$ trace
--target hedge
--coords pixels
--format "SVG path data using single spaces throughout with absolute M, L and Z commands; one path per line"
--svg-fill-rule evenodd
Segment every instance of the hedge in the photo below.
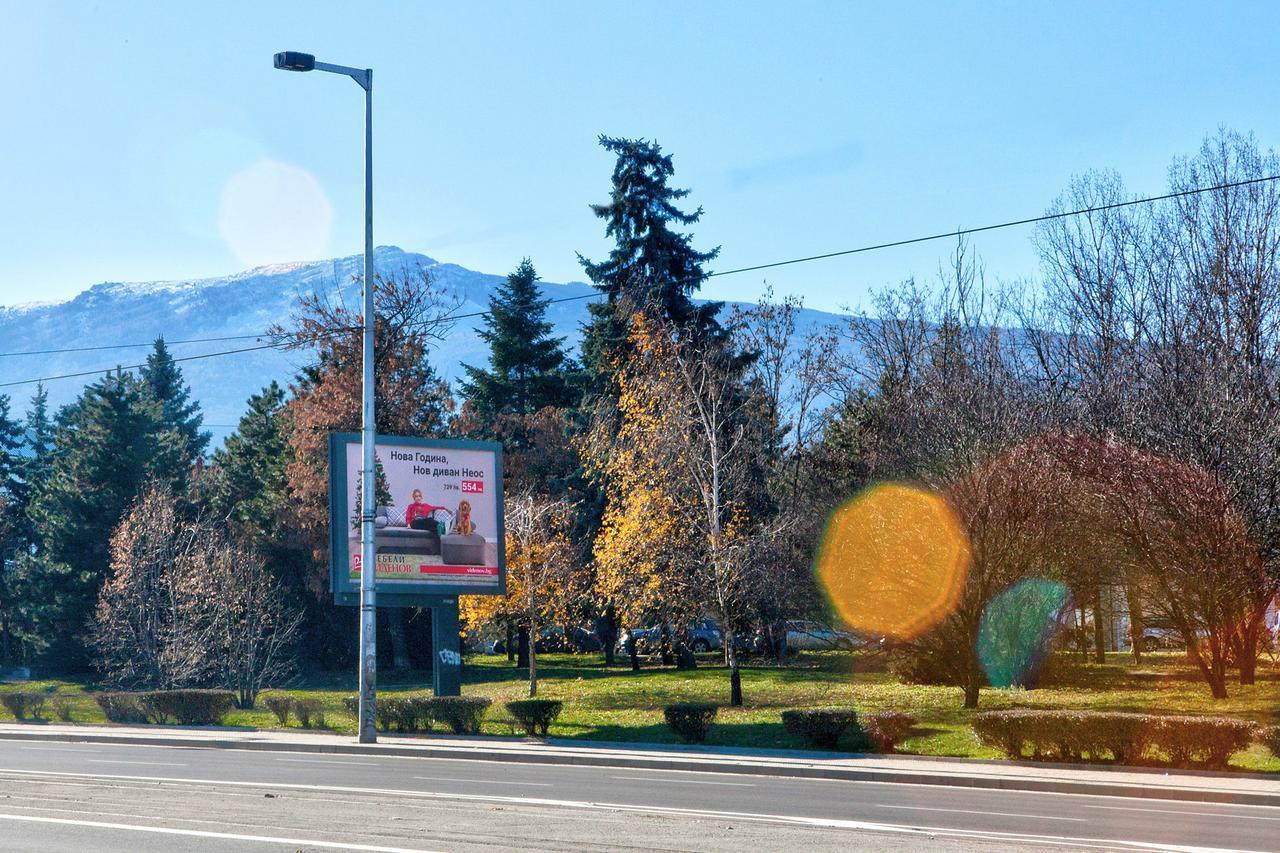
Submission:
M 917 722 L 916 718 L 906 713 L 890 710 L 865 713 L 862 718 L 861 725 L 863 730 L 880 753 L 895 753 L 898 745 Z
M 289 714 L 293 707 L 294 700 L 293 697 L 286 695 L 267 695 L 262 698 L 263 704 L 276 718 L 280 725 L 287 725 Z
M 664 717 L 670 729 L 682 740 L 688 743 L 699 743 L 705 740 L 718 710 L 714 703 L 675 703 L 664 707 Z
M 551 723 L 557 718 L 564 706 L 560 700 L 540 699 L 526 699 L 508 702 L 505 707 L 530 737 L 537 736 L 546 737 Z
M 26 719 L 28 715 L 38 719 L 43 710 L 45 702 L 45 696 L 40 693 L 28 691 L 0 692 L 0 704 L 14 716 L 15 720 L 21 721 Z
M 856 710 L 849 708 L 819 708 L 783 711 L 781 717 L 784 728 L 791 734 L 802 738 L 813 747 L 831 750 L 836 749 L 839 739 L 847 730 L 859 730 L 858 716 Z
M 972 723 L 974 731 L 982 743 L 999 749 L 1012 758 L 1029 757 L 1036 760 L 1050 760 L 1164 764 L 1179 767 L 1226 768 L 1230 755 L 1247 746 L 1258 733 L 1256 724 L 1231 718 L 1153 715 L 1113 712 L 1013 710 L 980 713 L 974 716 Z
M 108 721 L 118 723 L 129 724 L 148 723 L 148 717 L 140 702 L 140 694 L 116 692 L 95 694 L 95 700 L 103 712 Z
M 325 722 L 323 701 L 315 697 L 300 697 L 292 700 L 291 707 L 301 726 L 309 729 L 313 724 L 318 727 L 323 727 Z
M 194 689 L 175 689 L 142 692 L 139 696 L 139 704 L 149 720 L 155 723 L 165 723 L 172 720 L 181 725 L 219 725 L 234 706 L 235 695 L 227 691 Z
M 457 696 L 453 697 L 432 697 L 427 701 L 433 719 L 447 725 L 454 734 L 479 734 L 483 717 L 492 700 L 486 697 L 468 696 Z

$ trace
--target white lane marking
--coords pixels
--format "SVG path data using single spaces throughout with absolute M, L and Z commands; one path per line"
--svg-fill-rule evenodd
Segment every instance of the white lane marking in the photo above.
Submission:
M 970 830 L 947 827 L 923 827 L 854 820 L 692 809 L 642 805 L 467 794 L 290 783 L 200 779 L 194 778 L 81 773 L 64 771 L 43 771 L 0 769 L 0 775 L 87 778 L 93 779 L 177 783 L 205 786 L 243 787 L 336 792 L 355 794 L 377 794 L 410 798 L 531 805 L 714 819 L 733 819 L 746 821 L 894 833 L 918 836 L 940 835 L 960 838 L 998 840 L 1061 846 L 1106 846 L 1114 848 L 1161 851 L 1165 853 L 1264 853 L 1240 848 L 1221 848 L 1116 839 L 1091 838 Z
M 28 746 L 19 746 L 18 750 L 64 752 L 82 754 L 98 754 L 102 750 L 94 749 L 85 749 L 58 747 Z
M 317 847 L 325 849 L 333 849 L 363 851 L 367 853 L 433 853 L 422 848 L 406 848 L 280 837 L 218 832 L 201 830 L 82 820 L 41 816 L 9 814 L 0 814 L 0 820 L 98 828 L 181 836 L 221 839 L 283 845 Z
M 665 784 L 669 783 L 703 785 L 737 786 L 740 787 L 756 787 L 755 783 L 726 782 L 722 781 L 700 780 L 664 779 L 653 777 L 625 776 L 611 776 L 610 778 L 617 780 L 629 780 L 636 781 L 657 782 Z
M 444 777 L 427 777 L 415 776 L 414 779 L 425 781 L 447 781 L 468 783 L 484 785 L 502 785 L 527 786 L 550 787 L 554 783 L 524 782 L 487 780 Z
M 1086 822 L 1088 819 L 1067 817 L 1045 816 L 1032 814 L 995 812 L 984 810 L 976 810 L 934 807 L 927 807 L 887 804 L 877 804 L 879 808 L 954 813 L 988 816 L 1003 816 L 1047 820 L 1081 822 Z
M 1196 816 L 1206 816 L 1224 818 L 1235 820 L 1271 821 L 1280 821 L 1280 817 L 1255 816 L 1244 814 L 1231 814 L 1220 812 L 1211 812 L 1153 809 L 1145 809 L 1133 807 L 1105 806 L 1085 804 L 1084 808 L 1166 814 Z
M 185 763 L 163 762 L 120 760 L 92 759 L 88 759 L 86 763 L 120 764 L 150 766 L 165 766 L 182 767 L 189 766 Z
M 275 761 L 295 763 L 304 763 L 328 765 L 372 766 L 380 766 L 375 762 L 368 762 L 328 759 L 303 759 L 277 758 Z

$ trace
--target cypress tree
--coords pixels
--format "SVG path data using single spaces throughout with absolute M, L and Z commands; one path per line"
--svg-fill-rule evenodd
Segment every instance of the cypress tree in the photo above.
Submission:
M 592 212 L 606 223 L 605 234 L 616 242 L 607 259 L 596 263 L 578 255 L 587 275 L 607 299 L 588 306 L 591 317 L 584 332 L 582 351 L 584 365 L 598 391 L 606 386 L 617 359 L 624 356 L 628 325 L 625 317 L 634 310 L 649 311 L 695 337 L 722 339 L 726 336 L 716 318 L 722 303 L 714 302 L 696 306 L 691 297 L 706 277 L 703 265 L 718 256 L 719 247 L 703 253 L 693 248 L 692 235 L 674 229 L 698 223 L 703 212 L 701 207 L 688 214 L 676 205 L 691 192 L 667 185 L 674 172 L 671 154 L 663 154 L 660 144 L 646 140 L 600 136 L 599 143 L 616 156 L 609 203 L 591 205 Z
M 463 365 L 468 378 L 461 383 L 461 391 L 482 423 L 490 423 L 501 414 L 529 415 L 544 407 L 572 405 L 575 396 L 568 372 L 569 363 L 563 348 L 563 338 L 552 337 L 552 324 L 545 319 L 550 300 L 542 297 L 535 268 L 526 257 L 490 298 L 489 312 L 478 335 L 491 347 L 488 369 Z

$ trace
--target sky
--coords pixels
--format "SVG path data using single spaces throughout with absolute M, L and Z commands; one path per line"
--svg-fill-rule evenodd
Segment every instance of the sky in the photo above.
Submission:
M 729 269 L 1037 215 L 1087 169 L 1114 169 L 1134 195 L 1161 193 L 1172 158 L 1192 154 L 1219 126 L 1254 133 L 1265 148 L 1280 145 L 1280 64 L 1275 51 L 1280 3 L 1107 3 L 603 2 L 115 3 L 0 1 L 0 305 L 68 298 L 97 282 L 217 277 L 262 264 L 356 254 L 363 248 L 362 91 L 345 77 L 275 71 L 271 54 L 287 48 L 374 70 L 375 240 L 486 272 L 506 273 L 527 255 L 547 281 L 582 280 L 577 253 L 598 259 L 609 246 L 588 204 L 606 200 L 612 161 L 596 142 L 599 134 L 653 138 L 675 157 L 676 181 L 705 212 L 693 230 L 698 248 L 721 247 L 714 269 Z M 942 242 L 712 279 L 702 293 L 718 299 L 754 299 L 766 285 L 826 311 L 864 305 L 870 293 L 911 276 L 930 280 L 954 245 Z M 1039 268 L 1030 228 L 985 233 L 972 242 L 990 279 L 1032 288 Z

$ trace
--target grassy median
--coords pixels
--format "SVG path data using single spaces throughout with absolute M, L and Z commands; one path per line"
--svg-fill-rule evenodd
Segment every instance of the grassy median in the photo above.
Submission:
M 779 716 L 785 709 L 834 705 L 851 706 L 861 710 L 898 709 L 912 714 L 920 721 L 900 751 L 921 754 L 974 757 L 999 757 L 976 742 L 958 688 L 902 685 L 875 660 L 842 653 L 807 653 L 795 656 L 787 666 L 759 665 L 744 668 L 745 708 L 722 708 L 708 740 L 708 745 L 804 749 L 806 744 L 784 731 Z M 1125 655 L 1111 655 L 1105 664 L 1085 664 L 1066 658 L 1055 668 L 1054 685 L 1033 690 L 983 690 L 980 710 L 1023 708 L 1110 710 L 1164 714 L 1207 714 L 1231 716 L 1266 724 L 1280 723 L 1280 664 L 1263 660 L 1255 686 L 1230 685 L 1230 699 L 1214 702 L 1196 672 L 1182 656 L 1170 653 L 1150 656 L 1138 667 Z M 599 656 L 539 655 L 539 696 L 564 700 L 564 711 L 551 729 L 551 737 L 620 742 L 674 743 L 676 739 L 663 723 L 661 706 L 676 701 L 728 701 L 728 674 L 708 656 L 696 670 L 682 671 L 654 665 L 633 674 L 623 665 L 606 670 Z M 510 735 L 517 733 L 502 703 L 527 695 L 525 673 L 510 666 L 504 656 L 467 657 L 464 672 L 464 694 L 490 696 L 494 701 L 483 729 L 487 734 Z M 354 673 L 311 676 L 286 693 L 320 699 L 327 730 L 354 732 L 354 722 L 341 700 L 354 692 Z M 104 722 L 100 709 L 85 691 L 94 685 L 75 681 L 45 681 L 1 687 L 67 695 L 72 722 Z M 380 688 L 385 694 L 430 692 L 430 673 L 381 673 Z M 1235 768 L 1280 772 L 1280 761 L 1257 745 L 1234 759 Z M 267 729 L 280 726 L 261 702 L 255 711 L 232 711 L 225 724 Z M 42 714 L 44 722 L 58 721 L 49 703 Z

